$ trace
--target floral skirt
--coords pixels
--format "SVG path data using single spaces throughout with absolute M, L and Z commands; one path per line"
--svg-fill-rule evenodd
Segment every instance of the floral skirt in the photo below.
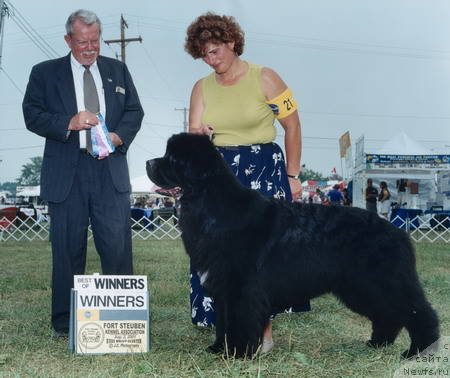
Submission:
M 285 200 L 292 201 L 292 197 L 286 171 L 284 156 L 280 147 L 275 143 L 268 143 L 245 146 L 217 147 L 218 150 L 242 184 L 245 186 L 259 191 L 266 196 Z M 190 284 L 191 292 L 190 296 L 191 306 L 191 315 L 193 324 L 200 326 L 211 326 L 215 324 L 215 316 L 213 300 L 209 297 L 204 295 L 204 291 L 200 283 L 200 279 L 197 273 L 191 269 L 190 280 Z M 310 310 L 310 304 L 308 300 L 306 303 L 289 308 L 284 310 L 284 312 L 297 312 Z

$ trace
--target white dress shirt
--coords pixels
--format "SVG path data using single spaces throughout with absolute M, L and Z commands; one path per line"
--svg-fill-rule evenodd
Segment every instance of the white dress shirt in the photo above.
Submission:
M 77 106 L 78 112 L 86 110 L 84 103 L 83 77 L 85 69 L 83 65 L 81 65 L 74 57 L 71 53 L 71 66 L 73 75 Z M 94 80 L 96 87 L 98 95 L 100 108 L 100 112 L 106 120 L 106 112 L 105 99 L 103 85 L 100 73 L 96 61 L 90 66 L 90 70 Z M 79 130 L 80 144 L 80 148 L 86 148 L 86 130 Z

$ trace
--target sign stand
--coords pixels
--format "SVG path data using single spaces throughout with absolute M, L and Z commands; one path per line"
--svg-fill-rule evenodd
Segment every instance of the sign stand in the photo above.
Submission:
M 69 350 L 76 354 L 114 354 L 144 353 L 150 351 L 150 321 L 149 296 L 146 276 L 120 275 L 95 275 L 74 275 L 74 287 L 71 294 L 71 303 L 69 337 Z

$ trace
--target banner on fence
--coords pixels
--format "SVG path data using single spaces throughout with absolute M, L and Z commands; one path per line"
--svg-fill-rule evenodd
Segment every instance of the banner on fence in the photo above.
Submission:
M 136 353 L 148 352 L 150 347 L 149 295 L 146 276 L 118 275 L 95 275 L 74 275 L 74 286 L 71 297 L 70 329 L 69 338 L 69 349 L 75 354 Z

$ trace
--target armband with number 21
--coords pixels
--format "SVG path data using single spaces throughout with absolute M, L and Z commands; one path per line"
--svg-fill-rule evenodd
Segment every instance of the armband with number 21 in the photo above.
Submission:
M 294 98 L 291 90 L 288 87 L 286 90 L 276 97 L 266 102 L 270 107 L 272 111 L 277 119 L 282 119 L 288 116 L 297 110 L 297 104 Z

